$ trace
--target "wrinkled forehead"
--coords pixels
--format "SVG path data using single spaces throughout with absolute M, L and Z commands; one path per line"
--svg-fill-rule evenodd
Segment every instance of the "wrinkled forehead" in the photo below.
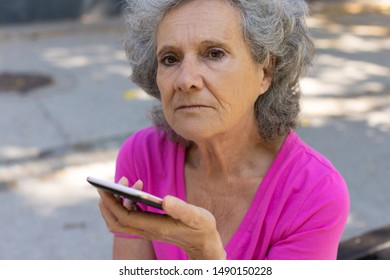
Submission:
M 239 40 L 242 36 L 241 17 L 237 8 L 225 0 L 192 0 L 180 2 L 180 4 L 170 9 L 164 16 L 157 26 L 157 40 L 159 41 L 168 39 L 169 37 L 192 36 L 203 37 L 204 40 L 209 40 L 216 36 L 221 37 L 227 40 L 236 36 Z

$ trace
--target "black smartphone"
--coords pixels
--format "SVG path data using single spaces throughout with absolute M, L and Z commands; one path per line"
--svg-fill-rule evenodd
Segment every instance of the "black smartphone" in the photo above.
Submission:
M 138 190 L 125 186 L 93 177 L 87 177 L 87 181 L 92 185 L 96 187 L 101 189 L 131 200 L 135 202 L 138 202 L 152 207 L 157 208 L 162 210 L 162 198 L 157 197 L 145 192 Z

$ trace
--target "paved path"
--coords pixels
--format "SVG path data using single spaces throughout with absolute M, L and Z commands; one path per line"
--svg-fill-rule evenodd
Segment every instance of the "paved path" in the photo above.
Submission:
M 85 181 L 85 176 L 92 175 L 112 180 L 116 152 L 124 138 L 149 124 L 147 112 L 154 103 L 127 79 L 130 73 L 121 45 L 120 21 L 115 19 L 91 24 L 83 24 L 73 22 L 0 27 L 0 73 L 16 73 L 27 72 L 49 76 L 55 81 L 51 86 L 23 94 L 0 92 L 0 199 L 2 228 L 0 232 L 0 259 L 109 259 L 111 255 L 111 239 L 100 216 L 97 205 L 97 194 Z M 364 14 L 341 14 L 324 6 L 316 5 L 316 9 L 309 22 L 318 48 L 318 53 L 314 68 L 303 83 L 304 95 L 303 100 L 302 127 L 297 131 L 307 142 L 331 159 L 347 180 L 352 201 L 350 218 L 343 236 L 343 240 L 361 233 L 390 223 L 390 193 L 389 189 L 390 147 L 390 23 L 389 14 L 371 13 L 366 9 Z

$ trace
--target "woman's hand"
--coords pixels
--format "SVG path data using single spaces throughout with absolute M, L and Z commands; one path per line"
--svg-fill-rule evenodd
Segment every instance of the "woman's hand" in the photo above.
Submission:
M 168 215 L 164 215 L 139 211 L 135 211 L 133 207 L 125 207 L 111 194 L 102 190 L 98 190 L 101 197 L 99 205 L 101 212 L 109 230 L 117 233 L 135 235 L 150 240 L 157 240 L 174 244 L 180 247 L 186 252 L 189 259 L 225 259 L 226 256 L 220 236 L 216 228 L 216 224 L 215 219 L 211 213 L 205 209 L 189 204 L 173 196 L 166 196 L 163 200 L 163 209 Z M 141 183 L 137 182 L 135 187 L 140 188 Z

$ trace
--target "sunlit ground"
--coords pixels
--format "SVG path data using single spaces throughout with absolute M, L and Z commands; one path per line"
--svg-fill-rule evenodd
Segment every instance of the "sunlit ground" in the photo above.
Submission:
M 314 116 L 317 122 L 324 122 L 327 118 L 338 117 L 343 117 L 359 121 L 366 121 L 368 126 L 377 128 L 383 131 L 388 131 L 390 127 L 390 59 L 389 55 L 390 47 L 390 29 L 386 23 L 376 20 L 375 15 L 370 15 L 371 20 L 351 14 L 346 16 L 328 15 L 316 15 L 309 20 L 309 24 L 316 39 L 317 55 L 314 65 L 308 77 L 303 80 L 302 85 L 304 94 L 303 107 L 304 125 L 309 125 Z M 386 17 L 384 15 L 378 18 Z

